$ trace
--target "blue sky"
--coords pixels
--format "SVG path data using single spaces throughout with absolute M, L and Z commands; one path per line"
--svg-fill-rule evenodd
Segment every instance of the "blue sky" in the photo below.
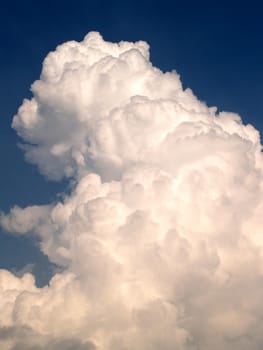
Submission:
M 43 2 L 29 1 L 16 1 L 2 2 L 0 6 L 0 85 L 1 107 L 0 150 L 1 164 L 0 187 L 0 209 L 6 212 L 15 204 L 22 206 L 47 203 L 54 200 L 57 194 L 63 191 L 67 186 L 66 182 L 58 183 L 48 182 L 38 174 L 36 167 L 25 163 L 22 152 L 17 146 L 20 140 L 10 126 L 12 119 L 23 99 L 30 96 L 30 84 L 39 77 L 42 62 L 48 52 L 54 50 L 57 45 L 69 40 L 80 40 L 91 30 L 99 31 L 107 41 L 126 41 L 146 40 L 151 46 L 151 62 L 164 71 L 175 69 L 181 76 L 184 86 L 192 89 L 199 99 L 206 101 L 209 106 L 216 106 L 220 109 L 239 113 L 245 123 L 251 123 L 262 132 L 263 128 L 263 102 L 261 94 L 263 89 L 263 33 L 262 10 L 259 3 L 238 2 L 154 1 L 78 1 L 47 1 Z M 20 269 L 27 263 L 36 263 L 35 269 L 40 284 L 48 278 L 47 260 L 35 247 L 35 242 L 29 238 L 16 238 L 0 233 L 0 268 Z

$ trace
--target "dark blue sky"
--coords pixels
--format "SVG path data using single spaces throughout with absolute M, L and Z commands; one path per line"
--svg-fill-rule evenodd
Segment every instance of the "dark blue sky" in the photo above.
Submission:
M 263 132 L 263 101 L 262 97 L 263 85 L 263 25 L 262 16 L 263 10 L 259 2 L 215 1 L 115 1 L 79 1 L 20 1 L 2 1 L 0 7 L 0 87 L 1 105 L 0 152 L 1 162 L 0 185 L 0 209 L 6 211 L 15 204 L 22 206 L 45 203 L 55 200 L 57 192 L 61 192 L 67 184 L 47 182 L 39 175 L 36 168 L 24 162 L 22 153 L 17 146 L 19 139 L 10 127 L 12 117 L 24 98 L 30 96 L 30 86 L 33 81 L 38 79 L 44 57 L 59 44 L 72 39 L 80 40 L 91 30 L 98 30 L 106 40 L 113 41 L 126 40 L 130 41 L 145 40 L 150 44 L 152 63 L 164 71 L 176 69 L 181 76 L 184 86 L 190 87 L 200 99 L 206 101 L 209 106 L 215 105 L 220 109 L 239 113 L 246 124 L 251 123 Z M 0 233 L 0 267 L 18 269 L 27 263 L 36 263 L 35 269 L 39 274 L 39 282 L 44 281 L 46 274 L 46 260 L 34 247 L 34 242 L 25 238 L 19 239 Z

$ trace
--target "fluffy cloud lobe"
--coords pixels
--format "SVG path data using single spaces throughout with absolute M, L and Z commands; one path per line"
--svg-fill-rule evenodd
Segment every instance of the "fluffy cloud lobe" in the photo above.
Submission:
M 28 273 L 19 278 L 6 270 L 0 270 L 0 345 L 3 350 L 31 349 L 66 350 L 229 350 L 259 350 L 263 341 L 263 309 L 262 304 L 263 282 L 262 194 L 263 168 L 259 133 L 250 125 L 244 125 L 237 114 L 216 111 L 197 99 L 189 88 L 184 90 L 176 72 L 164 73 L 152 65 L 149 59 L 149 46 L 144 42 L 107 43 L 98 33 L 91 32 L 80 42 L 71 41 L 59 46 L 45 58 L 40 79 L 32 84 L 33 99 L 24 101 L 11 125 L 23 139 L 26 159 L 38 166 L 41 174 L 56 181 L 68 176 L 74 184 L 71 193 L 60 202 L 25 208 L 14 207 L 7 215 L 1 214 L 1 225 L 5 230 L 18 234 L 34 233 L 38 237 L 41 249 L 60 269 L 45 287 L 40 288 L 35 285 L 34 277 Z

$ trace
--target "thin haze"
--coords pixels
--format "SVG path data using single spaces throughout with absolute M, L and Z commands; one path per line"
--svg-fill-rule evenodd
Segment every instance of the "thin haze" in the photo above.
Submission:
M 177 72 L 164 73 L 150 63 L 148 44 L 142 41 L 113 43 L 104 41 L 99 33 L 91 32 L 80 42 L 71 41 L 61 45 L 44 60 L 41 78 L 32 85 L 33 98 L 24 100 L 11 124 L 24 141 L 23 150 L 28 161 L 38 166 L 40 173 L 52 180 L 71 179 L 73 189 L 60 202 L 22 208 L 15 206 L 8 214 L 1 214 L 1 226 L 7 231 L 17 235 L 36 234 L 41 251 L 59 268 L 47 286 L 37 287 L 32 274 L 26 272 L 21 278 L 6 270 L 0 271 L 0 345 L 3 350 L 33 349 L 42 350 L 212 350 L 259 350 L 263 341 L 262 273 L 263 261 L 262 219 L 263 199 L 262 193 L 263 167 L 259 133 L 252 125 L 244 125 L 237 114 L 218 111 L 198 100 L 190 89 L 184 90 Z

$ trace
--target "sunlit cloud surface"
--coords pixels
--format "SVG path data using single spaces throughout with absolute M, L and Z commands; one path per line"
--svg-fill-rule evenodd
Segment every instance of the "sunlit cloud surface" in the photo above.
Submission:
M 107 42 L 96 32 L 91 32 L 80 42 L 71 41 L 59 46 L 45 58 L 40 79 L 32 84 L 32 100 L 25 99 L 13 120 L 12 126 L 23 140 L 25 156 L 28 161 L 37 165 L 41 174 L 52 180 L 69 178 L 72 183 L 72 192 L 56 203 L 22 208 L 16 206 L 7 214 L 1 214 L 1 225 L 8 232 L 19 235 L 32 234 L 37 235 L 41 251 L 60 268 L 47 285 L 41 288 L 37 287 L 32 273 L 25 273 L 21 278 L 6 270 L 0 270 L 0 350 L 236 350 L 260 350 L 263 342 L 263 309 L 262 305 L 263 285 L 263 237 L 262 155 L 259 132 L 250 125 L 244 125 L 237 114 L 217 111 L 198 100 L 190 89 L 184 89 L 176 71 L 164 73 L 150 63 L 148 44 L 142 41 L 113 43 Z

